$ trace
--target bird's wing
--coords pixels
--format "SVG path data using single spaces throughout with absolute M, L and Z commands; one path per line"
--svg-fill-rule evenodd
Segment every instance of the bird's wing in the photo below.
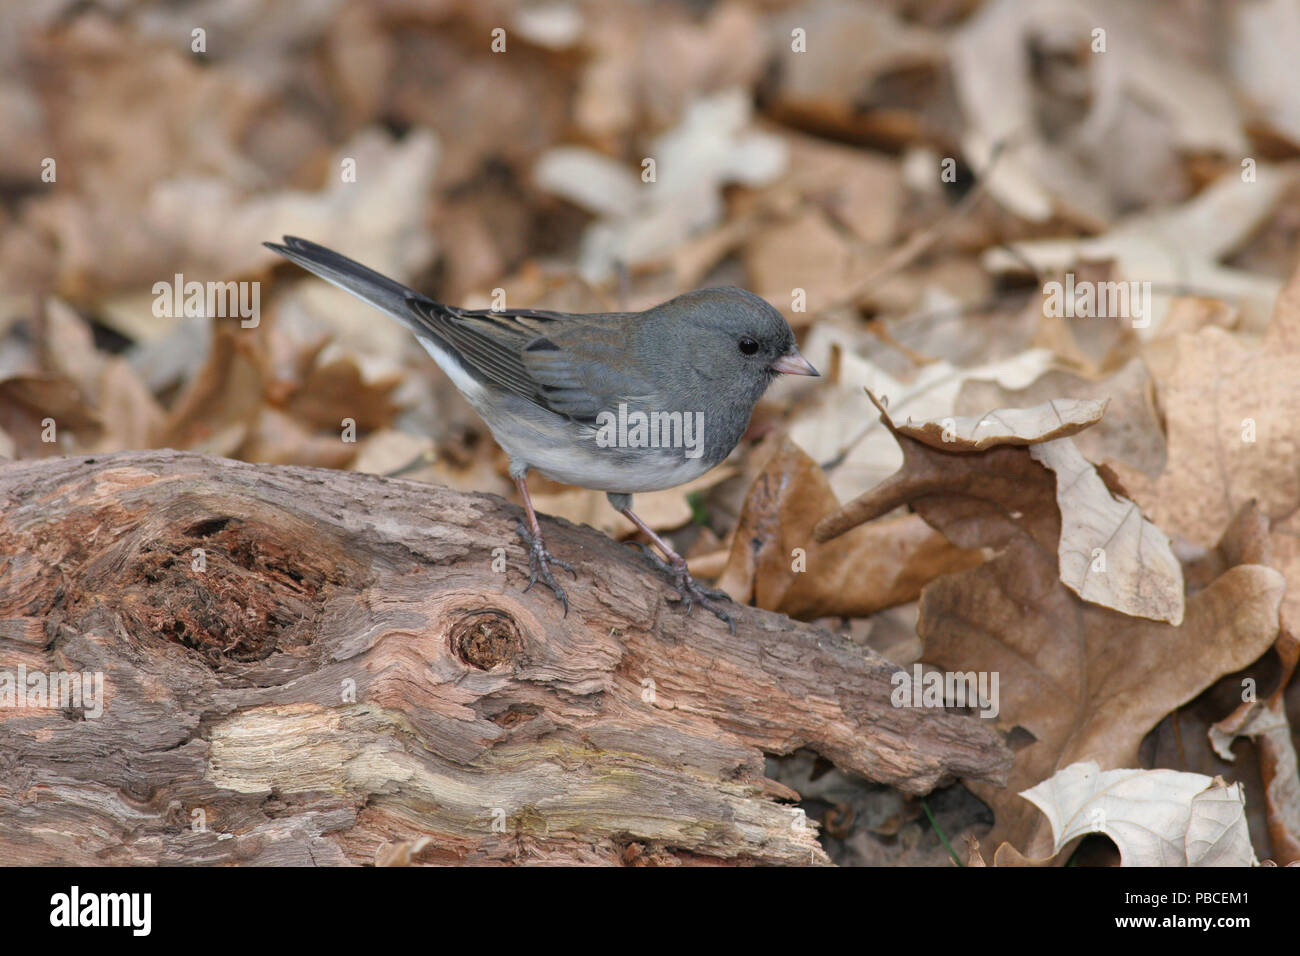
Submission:
M 614 316 L 576 316 L 540 310 L 457 310 L 420 297 L 410 297 L 406 304 L 429 331 L 452 346 L 482 379 L 521 396 L 550 411 L 583 422 L 592 422 L 601 410 L 612 410 L 632 394 L 647 387 L 634 372 L 619 372 L 619 353 L 628 346 Z
M 627 315 L 572 315 L 541 310 L 461 310 L 438 303 L 337 252 L 298 237 L 286 236 L 283 244 L 265 243 L 269 248 L 390 315 L 452 359 L 477 381 L 515 393 L 544 409 L 582 422 L 591 422 L 600 411 L 650 392 L 641 375 L 627 368 Z

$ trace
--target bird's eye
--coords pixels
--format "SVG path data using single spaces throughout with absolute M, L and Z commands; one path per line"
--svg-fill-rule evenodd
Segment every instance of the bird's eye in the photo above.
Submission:
M 759 346 L 756 340 L 748 337 L 741 337 L 738 343 L 740 351 L 745 355 L 754 355 L 758 350 Z

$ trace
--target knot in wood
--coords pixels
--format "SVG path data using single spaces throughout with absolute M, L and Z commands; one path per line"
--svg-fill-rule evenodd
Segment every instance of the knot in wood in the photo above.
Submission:
M 523 650 L 523 639 L 518 625 L 510 615 L 497 609 L 469 611 L 453 625 L 450 634 L 450 648 L 460 660 L 474 668 L 487 670 L 516 658 Z

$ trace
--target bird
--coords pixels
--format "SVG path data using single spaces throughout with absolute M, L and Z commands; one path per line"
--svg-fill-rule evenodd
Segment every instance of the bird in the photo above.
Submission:
M 735 630 L 725 592 L 700 585 L 692 578 L 685 560 L 632 510 L 633 495 L 675 487 L 695 479 L 723 461 L 745 434 L 755 404 L 778 374 L 820 375 L 798 349 L 792 330 L 780 312 L 760 296 L 736 287 L 710 288 L 688 292 L 640 312 L 578 314 L 523 308 L 469 310 L 442 304 L 335 251 L 305 239 L 285 235 L 283 242 L 263 245 L 324 280 L 348 292 L 404 325 L 457 387 L 509 457 L 508 471 L 525 507 L 516 530 L 528 552 L 530 576 L 526 592 L 541 579 L 568 612 L 568 596 L 551 569 L 561 567 L 577 579 L 573 566 L 549 552 L 528 490 L 527 475 L 532 470 L 560 482 L 605 493 L 611 506 L 630 520 L 663 554 L 662 560 L 643 544 L 641 549 L 670 582 L 688 614 L 696 602 Z

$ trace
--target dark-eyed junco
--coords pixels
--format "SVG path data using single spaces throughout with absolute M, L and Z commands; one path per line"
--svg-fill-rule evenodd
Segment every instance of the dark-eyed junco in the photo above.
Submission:
M 716 603 L 727 595 L 694 583 L 684 559 L 631 511 L 632 494 L 674 487 L 696 478 L 725 459 L 746 430 L 754 405 L 777 374 L 819 375 L 797 349 L 793 334 L 783 316 L 763 299 L 735 287 L 689 292 L 643 312 L 575 314 L 523 309 L 469 311 L 440 304 L 329 249 L 302 239 L 286 236 L 284 245 L 265 243 L 269 248 L 397 319 L 411 331 L 484 420 L 510 459 L 509 471 L 524 502 L 528 522 L 517 530 L 529 549 L 530 589 L 540 576 L 568 610 L 567 597 L 550 572 L 552 563 L 573 573 L 573 568 L 547 551 L 525 482 L 530 468 L 561 482 L 605 492 L 612 506 L 625 515 L 663 551 L 667 564 L 650 555 L 671 577 L 688 610 L 697 601 L 733 627 L 730 616 Z

